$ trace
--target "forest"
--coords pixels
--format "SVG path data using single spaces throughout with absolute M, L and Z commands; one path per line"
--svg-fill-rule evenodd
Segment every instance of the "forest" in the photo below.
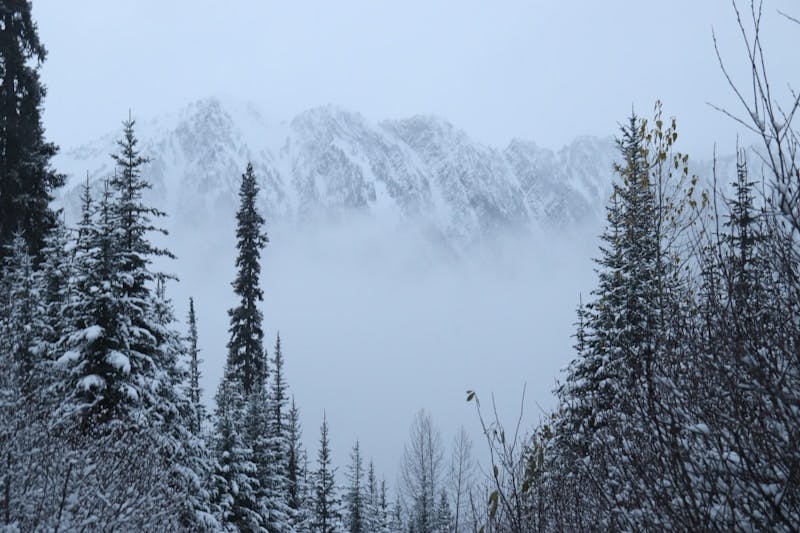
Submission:
M 47 55 L 27 0 L 0 0 L 0 441 L 0 531 L 193 531 L 407 533 L 575 531 L 796 531 L 800 529 L 800 140 L 794 121 L 800 95 L 770 77 L 761 19 L 768 14 L 761 2 L 733 3 L 731 23 L 739 26 L 745 53 L 729 58 L 716 49 L 721 75 L 740 103 L 739 109 L 718 108 L 746 141 L 736 147 L 735 176 L 714 170 L 710 180 L 694 175 L 688 154 L 680 150 L 678 121 L 657 100 L 650 114 L 623 118 L 616 134 L 618 157 L 596 264 L 595 290 L 577 302 L 573 352 L 554 392 L 557 406 L 530 428 L 522 416 L 509 427 L 488 392 L 463 388 L 485 438 L 478 449 L 464 430 L 446 444 L 428 412 L 418 411 L 410 428 L 397 481 L 387 480 L 355 440 L 346 465 L 333 464 L 327 417 L 318 429 L 300 427 L 301 400 L 290 389 L 281 340 L 264 334 L 262 254 L 269 242 L 269 214 L 258 210 L 259 178 L 250 162 L 242 160 L 235 225 L 236 277 L 229 282 L 237 304 L 230 309 L 225 370 L 211 405 L 205 405 L 200 383 L 204 367 L 197 341 L 205 333 L 190 299 L 188 317 L 176 317 L 168 289 L 180 280 L 154 266 L 172 257 L 162 211 L 147 202 L 149 156 L 142 151 L 133 114 L 123 120 L 101 194 L 85 182 L 78 223 L 69 225 L 52 200 L 66 178 L 51 162 L 59 148 L 46 140 L 42 117 L 46 93 L 39 74 Z M 752 78 L 737 85 L 728 74 L 727 61 L 744 61 Z M 304 432 L 316 439 L 316 454 L 306 450 Z M 800 28 L 792 14 L 771 15 Z

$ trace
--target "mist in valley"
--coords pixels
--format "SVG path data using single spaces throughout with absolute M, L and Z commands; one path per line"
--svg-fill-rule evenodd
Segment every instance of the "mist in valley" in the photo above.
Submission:
M 435 242 L 412 226 L 398 228 L 366 215 L 311 225 L 271 223 L 266 212 L 269 241 L 263 256 L 262 274 L 265 347 L 272 353 L 276 332 L 280 332 L 290 390 L 301 408 L 305 445 L 315 451 L 323 412 L 328 416 L 336 465 L 346 465 L 354 441 L 359 440 L 363 451 L 391 481 L 398 469 L 410 425 L 417 410 L 426 409 L 441 430 L 446 447 L 462 424 L 482 451 L 484 443 L 474 405 L 466 403 L 466 391 L 471 388 L 487 398 L 493 393 L 504 419 L 515 424 L 525 387 L 524 427 L 533 426 L 554 404 L 553 390 L 560 371 L 571 359 L 576 308 L 581 293 L 586 296 L 596 280 L 591 259 L 600 227 L 589 226 L 545 235 L 512 235 L 456 252 Z M 194 297 L 201 334 L 203 387 L 209 407 L 223 373 L 229 337 L 227 310 L 236 304 L 231 285 L 235 272 L 234 225 L 226 228 L 174 228 L 166 241 L 178 258 L 162 266 L 181 279 L 169 286 L 178 317 L 186 318 L 188 297 Z

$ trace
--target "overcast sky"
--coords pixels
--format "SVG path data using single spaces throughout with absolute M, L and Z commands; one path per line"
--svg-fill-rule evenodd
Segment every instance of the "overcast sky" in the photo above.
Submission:
M 736 136 L 729 121 L 706 106 L 708 100 L 728 105 L 731 98 L 715 59 L 710 29 L 716 28 L 723 51 L 741 75 L 742 47 L 729 1 L 721 0 L 630 1 L 626 0 L 492 1 L 307 1 L 111 0 L 34 0 L 34 10 L 42 39 L 51 53 L 42 73 L 49 90 L 44 121 L 51 139 L 66 147 L 115 129 L 129 108 L 146 117 L 177 109 L 193 100 L 219 94 L 257 102 L 275 118 L 288 118 L 313 105 L 332 103 L 361 112 L 370 119 L 395 118 L 420 113 L 440 114 L 482 142 L 503 146 L 512 136 L 531 139 L 544 146 L 558 147 L 579 134 L 608 135 L 632 108 L 648 113 L 656 97 L 664 100 L 667 112 L 678 116 L 685 147 L 709 154 L 714 140 L 732 143 Z M 798 78 L 796 45 L 800 28 L 775 15 L 775 8 L 797 14 L 792 0 L 767 1 L 766 42 L 775 80 L 787 81 L 790 70 Z

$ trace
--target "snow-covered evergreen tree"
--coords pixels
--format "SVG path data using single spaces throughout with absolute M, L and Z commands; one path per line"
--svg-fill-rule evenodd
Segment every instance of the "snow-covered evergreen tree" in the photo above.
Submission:
M 662 247 L 655 229 L 656 205 L 646 157 L 644 123 L 634 115 L 622 129 L 618 145 L 624 163 L 615 167 L 622 181 L 614 185 L 614 194 L 608 209 L 608 224 L 602 236 L 601 257 L 598 261 L 598 287 L 594 293 L 595 299 L 586 309 L 579 309 L 578 353 L 569 370 L 566 382 L 559 392 L 562 401 L 557 433 L 569 439 L 566 445 L 576 459 L 590 465 L 590 470 L 582 472 L 595 488 L 594 493 L 631 494 L 627 475 L 616 468 L 621 443 L 633 429 L 639 429 L 632 421 L 655 365 L 656 349 L 653 334 L 658 323 L 655 304 L 658 300 L 659 251 Z M 606 510 L 601 513 L 604 527 L 619 528 L 618 515 L 626 513 L 607 497 L 593 499 L 589 507 Z M 635 505 L 629 496 L 624 505 Z
M 261 489 L 256 465 L 253 461 L 253 450 L 245 441 L 242 425 L 245 416 L 243 410 L 248 407 L 238 379 L 228 375 L 223 378 L 216 397 L 216 432 L 214 438 L 216 459 L 217 463 L 213 478 L 214 501 L 223 528 L 230 531 L 266 531 L 265 517 L 267 513 L 262 504 L 259 497 Z
M 392 506 L 388 522 L 388 528 L 391 533 L 404 533 L 406 530 L 406 521 L 404 518 L 404 512 L 401 498 L 398 493 L 395 498 L 395 502 Z
M 302 444 L 302 431 L 299 418 L 299 412 L 293 396 L 287 424 L 288 447 L 287 466 L 287 490 L 288 504 L 293 527 L 298 533 L 310 530 L 311 512 L 310 489 L 308 481 L 307 456 Z
M 275 440 L 270 426 L 271 418 L 269 395 L 266 384 L 258 389 L 252 390 L 245 400 L 244 437 L 251 450 L 251 458 L 254 465 L 259 488 L 258 493 L 259 506 L 263 509 L 265 528 L 271 532 L 291 531 L 290 514 L 284 496 L 285 483 L 284 464 L 280 461 L 276 451 Z
M 375 471 L 374 462 L 370 460 L 367 470 L 366 483 L 364 490 L 364 511 L 363 515 L 364 531 L 376 532 L 381 530 L 380 501 L 379 487 Z
M 189 301 L 188 324 L 187 346 L 189 362 L 189 383 L 188 392 L 190 401 L 195 415 L 190 426 L 192 430 L 196 435 L 200 435 L 206 415 L 205 412 L 205 407 L 202 402 L 202 391 L 200 387 L 200 365 L 202 361 L 199 357 L 198 336 L 197 322 L 194 303 L 194 299 L 190 297 Z
M 441 489 L 440 495 L 436 510 L 436 526 L 434 530 L 437 533 L 450 533 L 453 529 L 453 518 L 449 498 L 445 489 Z
M 345 488 L 343 501 L 344 505 L 344 515 L 345 529 L 351 533 L 361 533 L 367 530 L 368 525 L 366 522 L 365 493 L 363 483 L 363 461 L 360 450 L 360 445 L 357 440 L 350 454 L 351 461 L 347 473 L 347 480 L 348 484 Z
M 163 413 L 176 410 L 171 401 L 177 381 L 174 375 L 179 350 L 175 344 L 174 332 L 160 324 L 156 309 L 154 291 L 158 274 L 149 269 L 153 259 L 160 256 L 172 257 L 168 251 L 156 248 L 149 241 L 149 233 L 162 231 L 153 225 L 152 217 L 163 216 L 161 212 L 144 204 L 142 194 L 150 185 L 142 172 L 147 159 L 138 152 L 133 120 L 124 121 L 123 136 L 118 142 L 120 153 L 113 156 L 117 166 L 115 177 L 107 183 L 98 209 L 92 214 L 90 198 L 86 198 L 75 256 L 75 289 L 78 294 L 67 308 L 71 323 L 62 336 L 59 361 L 70 373 L 72 403 L 88 424 L 87 416 L 101 422 L 125 416 L 144 425 L 165 420 Z
M 11 378 L 17 380 L 20 392 L 27 396 L 33 394 L 41 385 L 41 381 L 36 376 L 46 353 L 45 337 L 47 333 L 46 308 L 42 299 L 32 258 L 28 251 L 28 244 L 22 233 L 17 231 L 7 248 L 2 269 L 3 275 L 1 279 L 3 295 L 2 300 L 5 311 L 3 321 L 3 339 L 7 352 L 7 368 L 12 370 Z
M 180 350 L 175 332 L 162 324 L 163 320 L 155 307 L 156 301 L 164 301 L 155 294 L 155 284 L 165 276 L 151 270 L 152 261 L 158 257 L 175 257 L 167 250 L 158 248 L 148 239 L 151 233 L 167 233 L 155 224 L 155 220 L 166 214 L 144 203 L 143 194 L 152 186 L 144 174 L 145 166 L 150 160 L 140 153 L 134 129 L 135 121 L 129 117 L 123 124 L 123 136 L 117 141 L 119 153 L 112 155 L 116 165 L 116 171 L 110 183 L 114 196 L 111 206 L 113 221 L 113 258 L 120 309 L 128 329 L 127 344 L 118 361 L 129 369 L 133 390 L 146 407 L 156 406 L 161 412 L 175 408 L 164 406 L 175 385 L 174 371 Z
M 129 355 L 130 321 L 123 309 L 122 292 L 115 259 L 116 245 L 115 237 L 116 225 L 112 212 L 111 192 L 106 181 L 101 200 L 93 213 L 87 211 L 94 208 L 89 200 L 84 204 L 85 210 L 79 231 L 81 236 L 76 247 L 74 273 L 76 295 L 67 308 L 70 324 L 61 337 L 57 362 L 67 373 L 64 407 L 69 415 L 78 415 L 85 430 L 118 417 L 131 414 L 131 407 L 137 405 L 141 399 L 138 388 L 144 381 L 134 371 Z
M 324 416 L 320 431 L 320 442 L 317 459 L 317 470 L 313 473 L 312 505 L 312 530 L 324 533 L 333 533 L 341 530 L 341 515 L 339 509 L 339 501 L 336 493 L 335 468 L 332 464 L 328 430 L 327 416 Z
M 232 376 L 240 381 L 245 395 L 261 384 L 266 377 L 266 360 L 263 347 L 263 315 L 257 304 L 263 300 L 263 291 L 260 287 L 260 252 L 269 240 L 263 230 L 264 219 L 256 208 L 256 200 L 259 189 L 252 166 L 249 162 L 243 175 L 239 193 L 240 205 L 236 215 L 237 221 L 236 237 L 238 254 L 236 259 L 237 275 L 233 283 L 234 291 L 239 299 L 238 305 L 229 311 L 230 323 L 227 365 Z
M 263 347 L 263 315 L 256 305 L 264 299 L 259 279 L 261 250 L 268 241 L 262 230 L 264 220 L 256 209 L 255 201 L 258 190 L 252 165 L 248 164 L 240 189 L 240 205 L 237 215 L 237 275 L 233 283 L 234 291 L 239 298 L 239 304 L 229 311 L 230 323 L 228 349 L 225 372 L 217 397 L 216 425 L 218 434 L 228 435 L 217 443 L 216 452 L 220 466 L 217 477 L 218 496 L 223 522 L 227 524 L 257 524 L 259 528 L 280 527 L 288 523 L 276 485 L 275 472 L 281 470 L 273 461 L 272 440 L 270 436 L 270 408 L 268 394 L 267 355 Z M 231 505 L 236 506 L 240 511 L 230 511 Z M 240 488 L 244 486 L 249 487 L 245 494 Z
M 376 530 L 381 533 L 387 533 L 391 531 L 390 504 L 388 500 L 388 496 L 387 487 L 385 479 L 381 479 L 378 505 L 378 520 Z
M 273 354 L 271 376 L 266 409 L 267 423 L 264 435 L 266 439 L 267 459 L 265 465 L 266 504 L 269 512 L 269 531 L 279 533 L 292 530 L 292 509 L 290 499 L 289 465 L 290 445 L 287 422 L 288 410 L 287 386 L 283 368 L 283 357 L 280 336 L 278 333 Z
M 169 466 L 168 484 L 171 492 L 170 496 L 180 503 L 180 522 L 187 529 L 202 531 L 212 531 L 219 527 L 211 509 L 212 497 L 207 483 L 213 467 L 210 453 L 199 433 L 192 428 L 201 415 L 197 410 L 199 406 L 193 402 L 187 391 L 190 387 L 190 372 L 185 360 L 185 348 L 182 337 L 172 327 L 175 320 L 171 302 L 166 296 L 166 276 L 159 276 L 153 296 L 152 307 L 155 318 L 154 329 L 158 342 L 159 358 L 166 366 L 162 371 L 164 375 L 158 382 L 162 388 L 157 391 L 161 402 L 155 409 L 161 419 L 154 436 L 163 451 L 165 461 Z
M 72 245 L 69 237 L 69 232 L 62 219 L 58 218 L 51 229 L 45 234 L 41 251 L 42 260 L 37 271 L 37 283 L 40 288 L 42 301 L 45 308 L 46 331 L 43 336 L 48 344 L 48 357 L 52 357 L 56 352 L 55 345 L 59 339 L 60 335 L 69 325 L 69 318 L 67 314 L 67 305 L 71 298 L 72 268 L 71 252 Z

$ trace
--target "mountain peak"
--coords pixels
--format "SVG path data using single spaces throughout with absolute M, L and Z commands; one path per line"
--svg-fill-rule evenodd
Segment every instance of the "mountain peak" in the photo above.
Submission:
M 484 239 L 503 229 L 525 230 L 573 224 L 602 209 L 604 184 L 610 182 L 614 145 L 607 139 L 583 137 L 555 153 L 523 139 L 513 139 L 503 151 L 477 142 L 447 120 L 431 115 L 416 115 L 409 118 L 373 123 L 358 113 L 331 104 L 308 109 L 287 122 L 269 119 L 257 105 L 216 96 L 192 102 L 177 113 L 142 122 L 138 131 L 143 152 L 154 160 L 147 170 L 155 189 L 153 201 L 173 215 L 174 224 L 215 224 L 231 219 L 236 203 L 239 177 L 248 161 L 252 162 L 261 183 L 261 205 L 271 219 L 296 223 L 334 214 L 338 217 L 357 212 L 390 224 L 416 227 L 458 246 Z M 56 164 L 67 173 L 83 176 L 87 170 L 95 183 L 112 170 L 108 154 L 114 150 L 113 135 L 106 135 L 93 143 L 59 154 Z M 59 199 L 68 210 L 76 208 L 80 181 L 72 180 Z

